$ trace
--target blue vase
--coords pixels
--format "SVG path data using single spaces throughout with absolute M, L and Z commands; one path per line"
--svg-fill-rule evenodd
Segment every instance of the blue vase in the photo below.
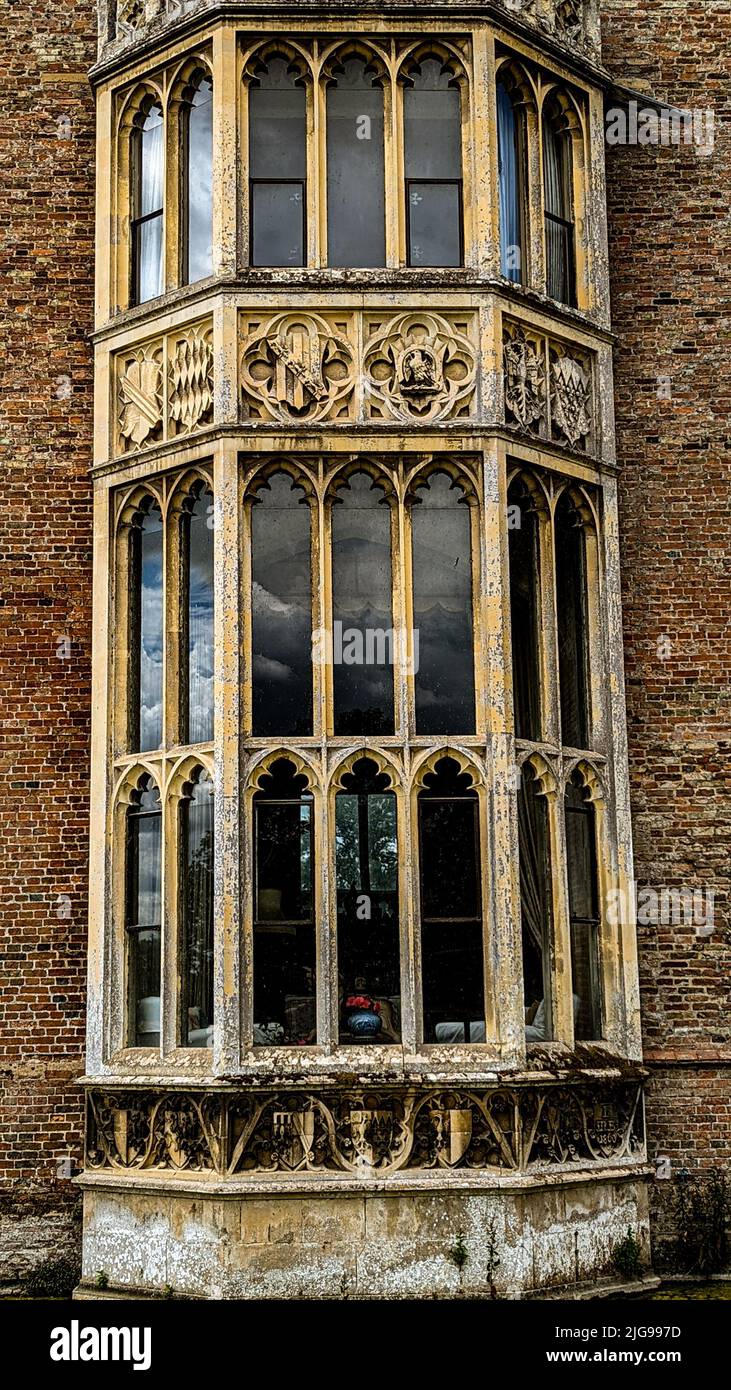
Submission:
M 360 1009 L 350 1011 L 347 1018 L 347 1025 L 349 1033 L 354 1037 L 366 1041 L 372 1040 L 378 1036 L 382 1029 L 382 1020 L 380 1015 L 371 1010 Z

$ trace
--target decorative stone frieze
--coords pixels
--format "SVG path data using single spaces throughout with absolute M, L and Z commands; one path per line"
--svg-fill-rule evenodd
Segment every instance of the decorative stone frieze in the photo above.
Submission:
M 424 311 L 401 314 L 387 321 L 373 315 L 367 321 L 363 368 L 367 384 L 367 415 L 373 419 L 394 417 L 405 421 L 428 422 L 470 415 L 476 375 L 476 354 L 468 336 L 470 316 L 450 317 Z
M 405 1170 L 453 1169 L 523 1173 L 556 1165 L 597 1166 L 644 1159 L 642 1092 L 638 1080 L 599 1083 L 485 1088 L 421 1088 L 387 1085 L 332 1089 L 162 1092 L 145 1090 L 91 1090 L 88 1096 L 86 1154 L 87 1169 L 209 1171 L 224 1176 L 303 1172 L 390 1173 Z

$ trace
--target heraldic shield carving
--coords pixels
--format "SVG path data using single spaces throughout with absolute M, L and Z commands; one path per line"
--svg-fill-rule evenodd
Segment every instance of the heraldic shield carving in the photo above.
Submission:
M 519 325 L 505 328 L 503 343 L 505 404 L 506 416 L 526 431 L 537 431 L 546 417 L 544 356 L 541 342 L 530 339 Z
M 416 312 L 397 316 L 372 338 L 365 349 L 364 367 L 372 417 L 383 417 L 384 412 L 404 420 L 431 421 L 468 412 L 476 377 L 475 353 L 468 337 L 439 314 Z
M 355 372 L 353 351 L 349 341 L 322 317 L 316 314 L 291 312 L 276 315 L 260 331 L 252 333 L 244 343 L 241 356 L 241 384 L 247 418 L 306 422 L 328 418 L 350 418 L 348 400 L 352 395 Z
M 124 360 L 118 383 L 119 418 L 119 431 L 125 447 L 139 447 L 154 442 L 162 436 L 162 345 L 146 345 Z

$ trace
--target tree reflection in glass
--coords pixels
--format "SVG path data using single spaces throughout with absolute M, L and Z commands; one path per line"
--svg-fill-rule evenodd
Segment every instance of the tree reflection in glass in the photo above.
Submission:
M 199 768 L 188 785 L 180 804 L 180 816 L 181 1032 L 183 1046 L 211 1047 L 213 1039 L 213 786 L 209 776 Z
M 254 799 L 255 849 L 254 989 L 255 1045 L 304 1044 L 316 1041 L 316 956 L 313 887 L 313 803 L 306 779 L 289 759 L 278 759 L 262 780 Z
M 387 775 L 380 773 L 374 761 L 365 757 L 356 762 L 352 771 L 343 778 L 343 790 L 336 795 L 337 951 L 338 955 L 340 1043 L 400 1041 L 400 984 L 397 821 L 396 800 Z M 365 999 L 381 1021 L 373 1036 L 355 1034 L 349 1030 L 349 1000 Z

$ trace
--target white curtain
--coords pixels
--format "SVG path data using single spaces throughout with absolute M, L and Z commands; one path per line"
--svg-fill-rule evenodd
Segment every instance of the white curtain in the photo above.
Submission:
M 516 114 L 510 95 L 503 84 L 498 84 L 497 93 L 499 174 L 499 199 L 501 242 L 501 269 L 504 276 L 514 282 L 521 282 L 522 241 L 521 234 L 521 194 L 518 161 L 518 128 Z

